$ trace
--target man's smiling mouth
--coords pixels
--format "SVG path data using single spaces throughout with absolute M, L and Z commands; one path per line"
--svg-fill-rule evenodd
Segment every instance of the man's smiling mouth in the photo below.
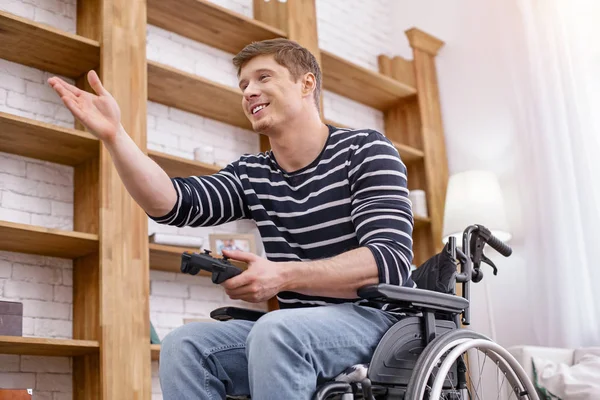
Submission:
M 253 115 L 260 111 L 261 110 L 265 108 L 270 104 L 268 103 L 264 103 L 253 107 L 251 110 L 251 112 Z

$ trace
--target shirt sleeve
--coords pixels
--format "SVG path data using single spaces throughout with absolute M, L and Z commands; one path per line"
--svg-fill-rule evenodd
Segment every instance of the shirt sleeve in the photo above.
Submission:
M 350 158 L 349 181 L 351 192 L 352 218 L 355 227 L 359 245 L 370 249 L 376 261 L 379 273 L 379 282 L 403 286 L 413 286 L 409 275 L 413 257 L 413 244 L 412 235 L 414 224 L 411 202 L 408 198 L 407 177 L 407 170 L 392 142 L 379 132 L 371 131 L 358 146 Z
M 177 200 L 172 210 L 163 216 L 158 217 L 148 216 L 159 224 L 172 225 L 179 227 L 190 226 L 194 227 L 218 225 L 237 220 L 248 218 L 249 212 L 245 200 L 242 184 L 236 171 L 237 161 L 228 165 L 215 174 L 199 176 L 181 177 L 170 178 L 177 193 Z

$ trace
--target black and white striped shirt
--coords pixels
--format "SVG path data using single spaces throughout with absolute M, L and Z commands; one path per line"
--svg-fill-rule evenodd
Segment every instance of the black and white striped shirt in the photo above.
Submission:
M 376 261 L 380 282 L 413 287 L 413 282 L 410 278 L 410 267 L 413 259 L 412 244 L 413 217 L 408 194 L 406 168 L 393 144 L 381 133 L 368 129 L 342 129 L 329 126 L 329 137 L 321 153 L 311 164 L 290 174 L 280 167 L 271 151 L 252 155 L 244 155 L 213 175 L 171 178 L 178 196 L 175 207 L 165 216 L 153 218 L 158 223 L 179 226 L 213 226 L 240 219 L 251 219 L 255 221 L 262 238 L 267 259 L 280 262 L 324 259 L 361 246 L 370 249 Z M 281 308 L 288 308 L 336 304 L 355 300 L 310 296 L 292 292 L 282 292 L 277 295 Z

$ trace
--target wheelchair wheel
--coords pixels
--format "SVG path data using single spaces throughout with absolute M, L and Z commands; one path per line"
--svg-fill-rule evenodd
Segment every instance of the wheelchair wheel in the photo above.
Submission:
M 504 399 L 539 400 L 536 391 L 523 369 L 509 352 L 485 336 L 466 329 L 459 329 L 438 337 L 428 345 L 417 361 L 414 371 L 408 384 L 405 400 L 436 400 L 440 399 L 451 400 L 498 398 Z M 469 367 L 463 368 L 465 379 L 457 378 L 461 371 L 460 365 L 466 366 L 465 357 Z M 454 371 L 450 372 L 453 367 Z

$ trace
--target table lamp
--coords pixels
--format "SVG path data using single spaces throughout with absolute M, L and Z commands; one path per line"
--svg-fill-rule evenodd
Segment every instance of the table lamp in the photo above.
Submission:
M 492 172 L 480 170 L 471 170 L 452 175 L 448 182 L 445 206 L 443 230 L 443 243 L 447 243 L 449 236 L 455 236 L 457 246 L 462 247 L 462 233 L 469 225 L 478 224 L 485 226 L 499 239 L 504 242 L 510 241 L 511 237 L 503 198 L 498 179 Z

